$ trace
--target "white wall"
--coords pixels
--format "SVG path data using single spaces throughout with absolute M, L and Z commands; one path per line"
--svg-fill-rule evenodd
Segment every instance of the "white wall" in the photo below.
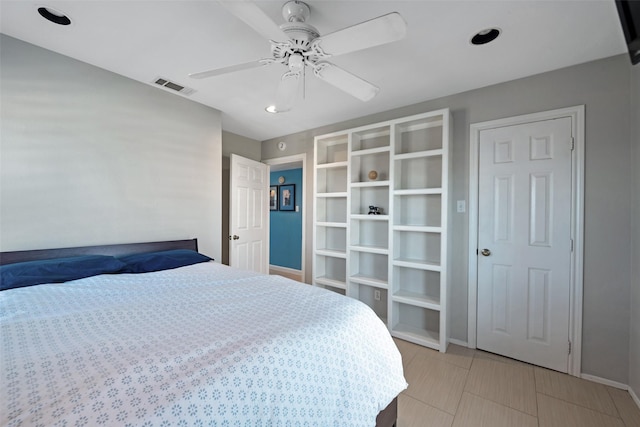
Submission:
M 631 286 L 631 318 L 629 364 L 629 385 L 637 400 L 640 405 L 640 119 L 640 64 L 633 67 L 631 92 L 632 104 L 631 112 L 632 132 L 632 162 L 634 175 L 633 184 L 633 205 L 632 226 L 633 232 L 632 237 L 633 241 L 632 264 L 633 268 Z
M 0 68 L 1 133 L 0 154 L 0 247 L 2 251 L 115 243 L 198 238 L 201 251 L 219 260 L 221 255 L 221 121 L 219 112 L 181 97 L 3 35 L 1 35 Z
M 451 209 L 455 212 L 455 200 L 468 200 L 469 160 L 469 124 L 576 105 L 586 104 L 585 229 L 584 304 L 582 369 L 584 373 L 627 384 L 629 376 L 630 287 L 631 277 L 631 187 L 630 130 L 630 65 L 627 55 L 613 57 L 421 103 L 292 135 L 275 138 L 263 142 L 262 159 L 306 152 L 310 165 L 313 160 L 313 137 L 321 134 L 448 107 L 453 115 L 452 157 L 453 161 Z M 455 213 L 451 226 L 453 233 L 453 256 L 451 312 L 451 336 L 464 342 L 467 338 L 467 271 L 468 215 Z M 308 168 L 308 195 L 313 193 L 313 168 Z M 276 146 L 279 140 L 287 141 L 287 149 L 281 153 Z M 306 225 L 308 237 L 312 235 L 312 221 L 310 215 Z M 312 265 L 311 251 L 307 251 L 307 265 Z

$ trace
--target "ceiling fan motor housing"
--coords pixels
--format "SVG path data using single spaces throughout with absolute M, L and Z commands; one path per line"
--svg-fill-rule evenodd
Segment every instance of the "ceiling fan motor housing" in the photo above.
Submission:
M 282 9 L 282 13 L 284 18 L 286 22 L 305 22 L 309 18 L 310 14 L 310 10 L 309 6 L 305 3 L 301 1 L 297 1 L 289 1 L 283 5 Z
M 293 43 L 294 49 L 307 50 L 313 40 L 320 36 L 317 29 L 311 25 L 304 22 L 310 17 L 310 11 L 309 7 L 306 3 L 299 1 L 289 1 L 282 6 L 282 14 L 286 22 L 280 26 L 281 29 Z

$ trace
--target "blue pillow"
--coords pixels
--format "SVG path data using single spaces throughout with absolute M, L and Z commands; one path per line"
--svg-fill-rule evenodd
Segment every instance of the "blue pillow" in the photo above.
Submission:
M 46 283 L 59 283 L 102 274 L 119 272 L 126 265 L 112 256 L 94 255 L 76 257 L 40 260 L 9 264 L 0 266 L 0 290 L 4 290 Z
M 154 252 L 134 254 L 117 258 L 127 265 L 122 269 L 121 273 L 143 273 L 171 269 L 194 264 L 211 261 L 213 259 L 192 250 L 182 249 Z

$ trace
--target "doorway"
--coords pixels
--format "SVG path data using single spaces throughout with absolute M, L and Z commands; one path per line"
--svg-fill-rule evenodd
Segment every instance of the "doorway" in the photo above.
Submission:
M 278 274 L 301 282 L 305 282 L 306 238 L 306 205 L 307 181 L 306 176 L 307 172 L 306 163 L 306 152 L 300 154 L 264 160 L 262 162 L 270 166 L 271 173 L 276 175 L 280 172 L 295 169 L 301 169 L 301 191 L 302 197 L 294 202 L 301 212 L 301 228 L 300 233 L 301 237 L 300 248 L 300 260 L 294 260 L 293 265 L 300 265 L 299 269 L 285 267 L 274 265 L 269 265 L 270 274 Z M 281 233 L 271 232 L 270 237 L 272 243 L 277 243 L 281 237 Z M 287 177 L 284 175 L 284 185 L 287 185 Z M 280 185 L 280 183 L 275 182 L 274 185 Z
M 469 310 L 468 341 L 469 347 L 482 349 L 575 375 L 580 375 L 582 292 L 582 246 L 584 122 L 584 106 L 570 108 L 480 123 L 471 125 L 469 224 Z

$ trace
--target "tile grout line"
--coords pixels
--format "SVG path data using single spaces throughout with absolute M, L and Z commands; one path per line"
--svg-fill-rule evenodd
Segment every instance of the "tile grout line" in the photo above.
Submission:
M 612 401 L 617 412 L 619 416 L 619 418 L 622 422 L 625 427 L 627 427 L 627 425 L 625 421 L 622 417 L 620 408 L 618 407 L 617 400 L 610 392 L 611 388 L 605 386 L 606 388 L 607 393 Z M 632 427 L 634 426 L 629 426 Z
M 616 409 L 617 416 L 609 414 L 597 409 L 578 403 L 572 401 L 566 400 L 562 398 L 539 391 L 536 390 L 536 395 L 540 394 L 562 402 L 577 406 L 581 408 L 588 409 L 597 413 L 608 416 L 613 418 L 622 419 L 619 413 L 617 406 L 615 406 L 615 401 L 612 399 L 614 406 L 615 411 Z M 536 397 L 536 403 L 537 401 L 537 395 Z
M 541 420 L 540 413 L 541 415 L 540 407 L 538 399 L 538 383 L 536 373 L 534 367 L 534 385 L 535 389 L 534 390 L 536 403 L 537 419 L 538 427 L 541 427 L 540 422 L 541 424 Z
M 466 390 L 467 383 L 468 383 L 471 370 L 472 367 L 475 360 L 476 352 L 474 351 L 473 355 L 469 369 L 466 369 L 467 373 L 466 374 L 464 386 L 462 387 L 462 391 L 455 410 L 452 427 L 456 420 L 457 415 L 458 417 L 461 402 L 464 394 Z

